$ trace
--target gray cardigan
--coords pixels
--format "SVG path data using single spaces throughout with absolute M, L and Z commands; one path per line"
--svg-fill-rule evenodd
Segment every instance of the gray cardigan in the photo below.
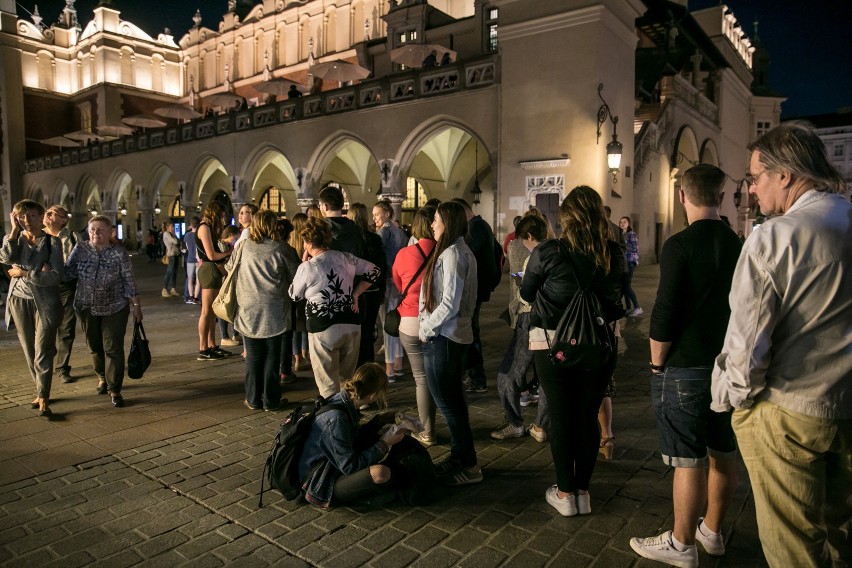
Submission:
M 10 265 L 17 264 L 29 272 L 26 276 L 19 278 L 12 278 L 8 292 L 9 297 L 14 296 L 16 290 L 25 280 L 34 299 L 39 315 L 46 327 L 55 327 L 62 321 L 62 307 L 59 295 L 59 285 L 63 277 L 64 265 L 62 244 L 60 240 L 45 233 L 33 250 L 30 259 L 31 265 L 23 265 L 21 259 L 23 247 L 33 248 L 27 244 L 24 236 L 20 235 L 17 241 L 10 239 L 8 235 L 4 237 L 0 253 L 0 263 Z M 5 317 L 7 326 L 11 320 L 10 302 L 7 301 Z M 40 271 L 43 263 L 51 265 L 51 271 Z
M 234 325 L 235 329 L 244 336 L 259 339 L 273 337 L 292 328 L 292 316 L 291 301 L 287 293 L 288 289 L 299 263 L 295 250 L 287 244 L 268 239 L 259 244 L 250 239 L 242 242 L 236 284 L 236 294 L 238 307 Z

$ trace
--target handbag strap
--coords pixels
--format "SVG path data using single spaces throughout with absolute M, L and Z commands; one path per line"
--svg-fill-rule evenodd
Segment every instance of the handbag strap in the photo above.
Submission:
M 419 244 L 420 243 L 414 243 L 420 253 L 424 258 L 423 262 L 418 269 L 401 294 L 400 298 L 403 299 L 405 298 L 410 288 L 417 279 L 421 273 L 425 268 L 433 251 L 430 251 L 429 255 L 425 254 Z
M 138 335 L 141 339 L 147 341 L 147 339 L 142 322 L 136 321 L 134 324 L 134 335 Z
M 582 285 L 574 267 L 569 251 L 567 250 L 562 242 L 561 238 L 556 238 L 557 245 L 562 253 L 566 256 L 569 266 L 577 284 L 580 289 L 585 292 L 591 285 L 591 283 L 594 278 L 594 273 L 586 286 Z

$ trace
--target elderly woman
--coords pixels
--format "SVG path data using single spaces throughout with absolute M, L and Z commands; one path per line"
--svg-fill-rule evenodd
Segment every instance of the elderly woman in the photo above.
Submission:
M 332 236 L 330 225 L 322 219 L 309 218 L 301 230 L 305 254 L 311 258 L 300 265 L 289 291 L 290 297 L 294 300 L 307 299 L 306 314 L 311 363 L 320 395 L 327 398 L 339 391 L 341 383 L 351 377 L 357 367 L 361 330 L 357 299 L 380 277 L 380 270 L 373 264 L 348 253 L 331 250 Z M 354 281 L 356 276 L 360 276 L 360 282 L 356 285 Z
M 599 448 L 598 411 L 615 364 L 615 356 L 595 370 L 586 371 L 554 367 L 548 356 L 548 342 L 553 340 L 559 320 L 579 288 L 586 287 L 600 299 L 606 321 L 614 321 L 623 316 L 624 311 L 615 303 L 619 300 L 622 256 L 617 244 L 608 240 L 608 226 L 600 196 L 589 186 L 577 186 L 566 197 L 560 206 L 561 238 L 547 240 L 532 251 L 520 288 L 520 297 L 532 305 L 529 336 L 530 351 L 534 351 L 534 364 L 550 408 L 551 418 L 550 438 L 557 483 L 545 491 L 546 501 L 564 516 L 582 515 L 591 513 L 589 487 Z
M 125 357 L 124 344 L 129 314 L 132 308 L 134 320 L 142 322 L 142 309 L 129 257 L 123 247 L 112 242 L 113 226 L 111 220 L 104 216 L 94 216 L 88 223 L 89 242 L 79 242 L 69 257 L 66 266 L 69 276 L 78 278 L 77 290 L 74 304 L 92 359 L 94 370 L 99 379 L 97 391 L 100 395 L 109 392 L 114 407 L 121 407 L 125 404 L 121 393 L 125 367 Z
M 237 309 L 234 327 L 243 337 L 246 352 L 245 405 L 252 410 L 276 410 L 281 403 L 281 387 L 279 381 L 279 371 L 282 348 L 282 336 L 292 327 L 291 304 L 287 291 L 298 265 L 294 254 L 289 260 L 285 252 L 286 244 L 276 239 L 276 214 L 269 210 L 262 210 L 253 214 L 249 230 L 249 238 L 243 241 L 237 253 L 236 286 Z
M 6 307 L 6 323 L 14 322 L 31 377 L 36 387 L 36 397 L 32 404 L 32 408 L 37 408 L 40 416 L 50 417 L 49 401 L 53 372 L 53 362 L 56 352 L 56 334 L 63 315 L 59 287 L 63 274 L 63 252 L 60 240 L 45 233 L 43 229 L 45 210 L 39 203 L 24 199 L 15 205 L 10 216 L 12 230 L 4 240 L 0 252 L 0 263 L 12 266 L 7 273 L 11 280 Z

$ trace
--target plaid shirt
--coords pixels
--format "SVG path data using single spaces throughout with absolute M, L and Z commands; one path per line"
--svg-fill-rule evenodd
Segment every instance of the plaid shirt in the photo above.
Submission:
M 639 252 L 638 239 L 636 233 L 633 231 L 628 231 L 624 236 L 626 247 L 625 256 L 628 263 L 632 263 L 639 264 Z
M 137 289 L 129 257 L 123 248 L 115 245 L 107 247 L 99 253 L 90 242 L 80 242 L 73 250 L 66 263 L 66 273 L 71 277 L 78 277 L 78 282 L 74 305 L 76 311 L 90 310 L 93 316 L 107 316 L 118 312 L 126 306 L 129 299 L 138 295 Z

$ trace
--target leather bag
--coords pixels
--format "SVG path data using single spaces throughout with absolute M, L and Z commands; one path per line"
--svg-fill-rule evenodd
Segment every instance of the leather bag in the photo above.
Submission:
M 399 337 L 399 326 L 401 322 L 401 317 L 397 308 L 393 308 L 387 312 L 384 322 L 384 332 L 390 336 L 395 337 Z M 425 259 L 413 277 L 402 292 L 400 296 L 400 304 L 406 296 L 410 288 L 417 280 L 427 263 L 432 254 L 431 250 L 429 255 L 425 255 L 419 245 L 416 242 L 415 245 Z
M 215 316 L 232 324 L 235 320 L 238 307 L 236 293 L 237 276 L 241 259 L 242 247 L 238 247 L 232 269 L 225 277 L 222 285 L 217 295 L 212 304 L 212 308 Z
M 130 379 L 141 379 L 144 373 L 150 365 L 152 359 L 147 338 L 141 321 L 135 321 L 133 335 L 127 362 L 127 374 Z

